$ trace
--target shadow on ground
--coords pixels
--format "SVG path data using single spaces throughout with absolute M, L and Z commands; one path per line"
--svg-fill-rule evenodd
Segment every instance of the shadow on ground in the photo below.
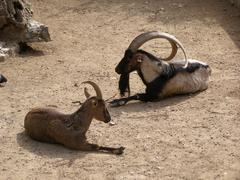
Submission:
M 78 151 L 70 150 L 60 145 L 56 144 L 52 144 L 44 143 L 32 140 L 31 138 L 27 136 L 27 135 L 24 131 L 17 134 L 17 142 L 19 145 L 21 147 L 32 153 L 37 154 L 35 155 L 46 157 L 55 159 L 60 158 L 62 158 L 68 160 L 71 162 L 75 159 L 85 158 L 83 157 L 88 153 Z
M 32 47 L 25 43 L 19 43 L 20 51 L 20 55 L 23 57 L 39 56 L 41 56 L 45 55 L 43 51 L 42 50 L 38 50 Z
M 152 102 L 148 102 L 134 101 L 130 102 L 123 106 L 117 107 L 112 107 L 111 109 L 115 111 L 132 112 L 142 112 L 144 108 L 144 112 L 152 111 L 154 109 L 161 109 L 161 108 L 173 106 L 180 103 L 195 97 L 196 96 L 202 92 L 198 92 L 193 94 L 187 95 L 178 95 L 171 97 L 166 98 L 158 101 Z
M 68 161 L 68 166 L 71 166 L 74 161 L 75 160 L 84 158 L 87 154 L 91 153 L 100 154 L 107 154 L 109 153 L 102 152 L 98 152 L 82 151 L 72 150 L 68 149 L 61 145 L 57 144 L 51 144 L 39 142 L 32 139 L 31 139 L 24 131 L 17 134 L 17 142 L 19 145 L 21 147 L 32 153 L 33 153 L 39 156 L 46 157 L 52 159 L 58 159 L 60 158 Z

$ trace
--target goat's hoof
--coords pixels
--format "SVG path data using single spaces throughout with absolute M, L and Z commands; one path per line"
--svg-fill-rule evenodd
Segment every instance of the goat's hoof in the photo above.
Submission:
M 123 154 L 125 147 L 121 147 L 113 151 L 114 154 L 119 155 Z
M 114 100 L 110 102 L 112 108 L 113 107 L 118 107 L 126 104 L 126 101 L 125 100 L 121 100 L 115 99 L 117 100 Z
M 110 121 L 109 124 L 111 126 L 113 126 L 117 124 L 113 121 Z

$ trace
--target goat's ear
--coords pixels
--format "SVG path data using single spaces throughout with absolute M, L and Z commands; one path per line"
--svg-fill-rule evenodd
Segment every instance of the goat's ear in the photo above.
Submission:
M 97 99 L 93 99 L 92 102 L 93 107 L 95 107 L 99 104 L 98 103 Z
M 85 86 L 84 91 L 84 93 L 87 99 L 91 96 L 89 93 L 87 88 Z

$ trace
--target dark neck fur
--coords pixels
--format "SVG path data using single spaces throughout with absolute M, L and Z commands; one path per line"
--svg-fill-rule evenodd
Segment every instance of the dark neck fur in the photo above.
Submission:
M 77 111 L 70 115 L 70 117 L 67 123 L 68 128 L 69 127 L 71 126 L 76 130 L 81 128 L 82 129 L 86 132 L 88 129 L 92 121 L 93 117 L 93 115 L 90 109 L 89 104 L 89 100 L 91 99 L 87 99 Z

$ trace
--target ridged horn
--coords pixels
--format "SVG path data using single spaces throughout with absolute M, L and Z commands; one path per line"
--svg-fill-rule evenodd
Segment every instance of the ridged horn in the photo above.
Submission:
M 91 95 L 89 93 L 87 88 L 85 86 L 84 91 L 85 97 L 88 99 Z
M 86 84 L 90 84 L 94 89 L 95 90 L 97 99 L 102 99 L 102 94 L 100 89 L 98 85 L 95 83 L 91 81 L 85 81 L 81 83 Z
M 161 59 L 167 61 L 173 59 L 177 53 L 178 47 L 179 46 L 183 52 L 184 53 L 185 63 L 184 67 L 187 67 L 188 62 L 187 57 L 185 50 L 185 49 L 180 41 L 172 35 L 164 32 L 154 31 L 149 31 L 151 32 L 146 32 L 141 34 L 134 39 L 130 44 L 128 48 L 129 49 L 133 52 L 136 52 L 140 46 L 141 46 L 148 41 L 153 39 L 160 38 L 167 39 L 170 43 L 172 47 L 172 51 L 170 55 L 167 58 Z

